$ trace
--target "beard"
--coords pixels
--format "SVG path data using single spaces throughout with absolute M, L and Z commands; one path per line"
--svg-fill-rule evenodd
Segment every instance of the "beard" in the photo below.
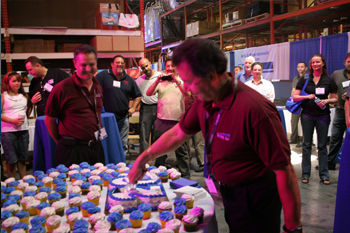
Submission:
M 347 65 L 345 69 L 346 73 L 350 74 L 350 65 Z

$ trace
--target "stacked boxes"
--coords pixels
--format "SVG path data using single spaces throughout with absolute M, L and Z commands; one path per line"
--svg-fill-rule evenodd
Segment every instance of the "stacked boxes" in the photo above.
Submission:
M 97 51 L 102 52 L 108 52 L 115 51 L 119 52 L 128 51 L 134 51 L 139 52 L 144 51 L 144 42 L 143 37 L 137 36 L 96 36 L 91 40 L 90 45 L 94 47 Z
M 197 21 L 186 25 L 186 35 L 187 37 L 191 37 L 196 36 L 209 34 L 215 32 L 219 30 L 220 24 L 215 22 L 199 21 Z
M 242 6 L 238 8 L 237 11 L 232 12 L 228 13 L 225 14 L 225 22 L 228 23 L 232 22 L 239 19 L 245 19 L 247 14 L 247 8 L 243 6 Z

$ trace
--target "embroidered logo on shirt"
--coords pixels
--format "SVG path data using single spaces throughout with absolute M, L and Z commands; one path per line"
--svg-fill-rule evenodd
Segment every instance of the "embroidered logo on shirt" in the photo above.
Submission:
M 226 141 L 229 141 L 231 136 L 230 134 L 223 133 L 217 132 L 217 137 Z
M 122 82 L 126 85 L 128 85 L 128 81 L 124 81 Z

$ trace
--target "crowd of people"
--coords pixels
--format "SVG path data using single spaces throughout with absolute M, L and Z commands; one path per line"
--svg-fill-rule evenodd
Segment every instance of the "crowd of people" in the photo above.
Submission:
M 193 139 L 198 165 L 195 171 L 202 171 L 206 165 L 209 180 L 214 179 L 219 183 L 225 209 L 225 218 L 231 232 L 252 231 L 279 232 L 282 206 L 284 211 L 284 231 L 289 232 L 302 232 L 300 216 L 300 196 L 297 176 L 291 161 L 290 143 L 300 142 L 302 146 L 302 168 L 301 183 L 308 184 L 311 173 L 311 153 L 313 133 L 316 127 L 320 181 L 326 185 L 330 185 L 328 169 L 335 169 L 337 155 L 342 144 L 344 131 L 350 126 L 350 94 L 348 90 L 350 81 L 350 52 L 345 57 L 345 69 L 336 71 L 329 77 L 325 58 L 320 54 L 316 54 L 311 58 L 308 66 L 304 61 L 297 65 L 298 75 L 293 80 L 292 94 L 295 101 L 304 100 L 301 113 L 292 115 L 292 134 L 289 142 L 284 132 L 279 114 L 274 104 L 275 92 L 273 84 L 263 77 L 263 64 L 255 61 L 254 57 L 246 57 L 243 69 L 240 65 L 234 68 L 234 73 L 227 72 L 227 60 L 224 54 L 212 41 L 203 39 L 190 39 L 179 45 L 165 63 L 165 72 L 153 71 L 151 62 L 145 57 L 138 62 L 144 75 L 135 80 L 125 73 L 125 58 L 119 54 L 111 60 L 111 68 L 97 74 L 97 51 L 89 45 L 81 45 L 75 48 L 73 62 L 76 72 L 70 76 L 58 68 L 46 68 L 38 57 L 29 57 L 24 64 L 29 73 L 35 77 L 30 84 L 29 95 L 24 92 L 21 76 L 15 72 L 8 72 L 2 80 L 1 95 L 1 138 L 9 177 L 14 177 L 17 168 L 21 178 L 26 175 L 25 162 L 28 158 L 28 118 L 34 103 L 37 108 L 37 116 L 45 115 L 45 123 L 52 138 L 57 144 L 55 155 L 56 163 L 68 166 L 85 162 L 92 164 L 105 161 L 101 140 L 108 135 L 101 122 L 101 108 L 115 114 L 125 155 L 128 149 L 129 118 L 140 104 L 140 153 L 129 173 L 130 182 L 135 183 L 142 177 L 146 162 L 155 161 L 156 166 L 172 166 L 167 163 L 167 154 L 175 151 L 177 165 L 182 177 L 190 178 L 190 156 L 189 141 Z M 327 137 L 330 120 L 330 105 L 337 105 L 333 123 L 329 154 L 327 148 Z M 298 123 L 300 117 L 302 128 L 302 138 L 298 138 Z M 307 80 L 305 91 L 309 95 L 302 95 L 301 90 Z M 252 207 L 256 210 L 254 216 L 250 212 Z M 230 211 L 237 208 L 241 211 Z

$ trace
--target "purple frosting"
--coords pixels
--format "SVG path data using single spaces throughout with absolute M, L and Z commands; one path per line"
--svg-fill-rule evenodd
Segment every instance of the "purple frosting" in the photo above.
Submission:
M 148 224 L 146 229 L 147 231 L 147 233 L 154 233 L 159 232 L 157 231 L 161 229 L 161 225 L 157 223 L 153 222 L 152 222 Z
M 163 212 L 159 214 L 159 216 L 160 220 L 164 221 L 168 221 L 174 218 L 173 213 L 170 211 L 163 211 Z
M 129 220 L 125 219 L 126 220 L 121 220 L 119 221 L 115 224 L 116 228 L 121 229 L 119 230 L 127 228 L 131 228 L 132 226 L 131 222 Z
M 183 214 L 187 212 L 187 207 L 184 205 L 179 205 L 174 208 L 174 212 L 179 214 Z

